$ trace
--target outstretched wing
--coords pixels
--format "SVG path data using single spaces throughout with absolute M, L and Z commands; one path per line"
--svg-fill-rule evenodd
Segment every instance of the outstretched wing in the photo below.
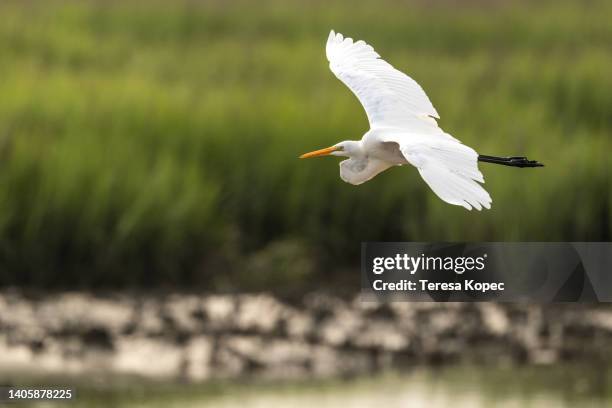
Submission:
M 478 154 L 471 148 L 453 140 L 436 140 L 432 143 L 431 138 L 428 143 L 410 142 L 398 138 L 397 142 L 403 155 L 405 156 L 409 163 L 415 166 L 424 180 L 438 197 L 448 203 L 462 206 L 469 210 L 473 207 L 480 211 L 483 207 L 490 209 L 492 200 L 489 194 L 479 183 L 484 183 L 484 179 L 477 166 Z
M 383 60 L 374 49 L 363 41 L 354 42 L 351 38 L 344 38 L 342 34 L 336 33 L 332 30 L 327 41 L 326 52 L 332 72 L 358 97 L 366 112 L 371 128 L 395 127 L 416 130 L 433 130 L 438 129 L 435 119 L 440 117 L 424 91 L 418 83 Z

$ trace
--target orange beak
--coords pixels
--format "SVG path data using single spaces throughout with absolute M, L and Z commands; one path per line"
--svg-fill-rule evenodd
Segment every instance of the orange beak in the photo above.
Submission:
M 300 159 L 315 157 L 329 155 L 333 152 L 339 150 L 339 147 L 334 146 L 322 149 L 303 154 L 303 155 L 299 156 Z

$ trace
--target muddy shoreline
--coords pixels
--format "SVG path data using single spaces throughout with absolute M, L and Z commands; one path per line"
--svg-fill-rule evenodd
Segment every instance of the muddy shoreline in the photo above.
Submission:
M 612 350 L 612 307 L 605 305 L 556 304 L 550 305 L 475 303 L 373 303 L 316 293 L 307 294 L 300 302 L 286 302 L 268 294 L 219 295 L 122 293 L 100 294 L 65 292 L 32 296 L 13 290 L 0 291 L 0 369 L 71 374 L 96 373 L 134 375 L 150 378 L 171 378 L 194 381 L 254 376 L 275 379 L 340 377 L 425 365 L 439 365 L 459 363 L 496 364 L 551 364 L 576 361 L 606 363 Z

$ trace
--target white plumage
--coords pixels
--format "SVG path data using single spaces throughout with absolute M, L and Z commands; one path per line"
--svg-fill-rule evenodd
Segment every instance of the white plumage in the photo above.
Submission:
M 371 46 L 362 41 L 353 42 L 352 38 L 344 38 L 342 34 L 331 31 L 327 42 L 326 51 L 332 72 L 355 93 L 364 107 L 372 128 L 381 127 L 412 125 L 415 117 L 427 118 L 428 117 L 439 118 L 438 114 L 427 96 L 418 83 L 403 73 L 395 69 L 388 63 L 380 58 Z
M 473 150 L 439 128 L 436 120 L 439 115 L 424 91 L 418 83 L 383 60 L 371 46 L 362 41 L 355 41 L 331 30 L 327 43 L 326 52 L 332 72 L 355 94 L 365 109 L 371 128 L 360 141 L 345 141 L 328 148 L 306 154 L 300 157 L 311 157 L 325 155 L 345 156 L 350 158 L 340 163 L 341 179 L 352 184 L 360 184 L 392 166 L 410 164 L 416 167 L 424 180 L 438 197 L 448 203 L 471 209 L 490 208 L 492 200 L 488 193 L 479 183 L 484 183 L 484 179 L 478 168 L 478 154 Z

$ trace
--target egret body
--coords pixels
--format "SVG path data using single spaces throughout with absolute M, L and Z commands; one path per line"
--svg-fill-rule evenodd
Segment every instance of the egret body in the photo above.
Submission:
M 329 147 L 304 154 L 299 158 L 306 158 L 330 155 L 348 157 L 340 165 L 340 177 L 346 182 L 356 185 L 366 182 L 389 167 L 409 164 L 417 168 L 421 176 L 437 196 L 447 203 L 462 206 L 469 210 L 490 208 L 492 199 L 480 183 L 484 183 L 484 178 L 478 167 L 478 161 L 493 163 L 516 167 L 537 167 L 543 164 L 520 157 L 501 157 L 481 155 L 441 129 L 437 123 L 439 116 L 423 89 L 410 77 L 394 68 L 377 54 L 371 46 L 362 41 L 355 41 L 331 30 L 327 43 L 326 52 L 332 72 L 355 94 L 365 109 L 371 129 L 358 141 L 344 141 Z

